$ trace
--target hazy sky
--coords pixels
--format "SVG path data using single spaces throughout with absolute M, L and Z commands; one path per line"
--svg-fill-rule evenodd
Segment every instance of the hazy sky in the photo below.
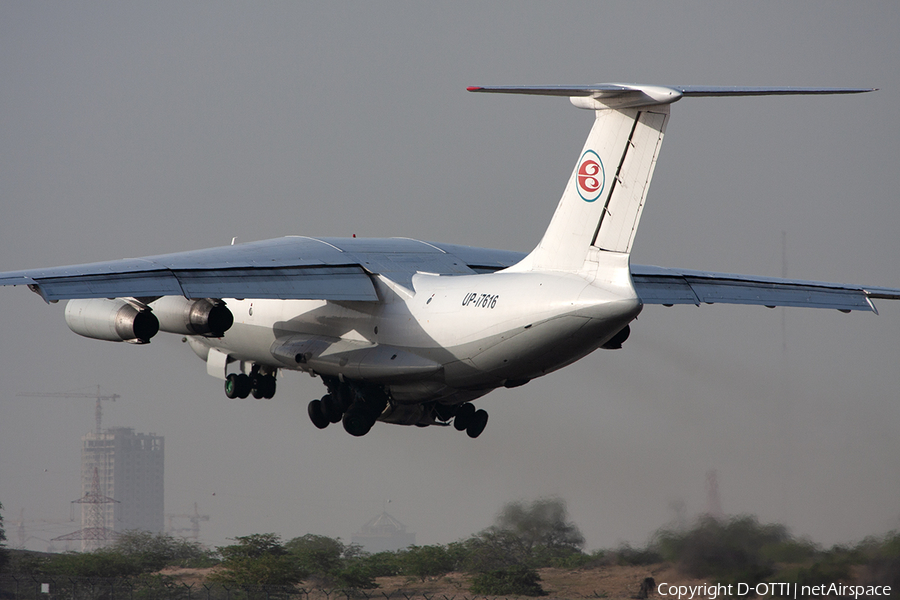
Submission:
M 581 84 L 614 81 L 667 84 L 864 86 L 881 90 L 860 97 L 688 99 L 675 104 L 634 249 L 635 263 L 779 276 L 784 232 L 789 277 L 900 287 L 900 116 L 900 3 L 524 2 L 440 3 L 0 3 L 0 270 L 59 265 L 193 249 L 288 235 L 384 237 L 394 236 L 529 251 L 544 232 L 593 119 L 563 99 L 474 95 L 467 85 Z M 81 526 L 69 521 L 69 501 L 80 497 L 80 437 L 93 427 L 93 401 L 19 398 L 19 391 L 55 392 L 100 386 L 123 397 L 105 408 L 104 422 L 166 436 L 166 512 L 209 514 L 201 539 L 217 546 L 236 536 L 272 531 L 289 538 L 309 532 L 345 538 L 385 507 L 425 544 L 450 542 L 489 526 L 503 502 L 556 495 L 565 499 L 590 548 L 639 543 L 675 516 L 670 503 L 682 500 L 692 515 L 705 508 L 705 472 L 716 468 L 725 512 L 757 514 L 826 545 L 900 528 L 900 302 L 876 301 L 881 316 L 798 309 L 783 313 L 754 306 L 646 307 L 622 351 L 598 351 L 575 365 L 517 389 L 496 391 L 478 402 L 492 417 L 477 441 L 451 429 L 376 425 L 367 437 L 353 439 L 339 427 L 317 431 L 305 415 L 307 402 L 325 392 L 320 380 L 288 373 L 272 401 L 232 401 L 178 336 L 161 334 L 145 347 L 83 339 L 67 330 L 61 305 L 48 306 L 24 288 L 3 288 L 0 321 L 0 496 L 12 546 L 21 509 L 29 523 L 30 549 Z

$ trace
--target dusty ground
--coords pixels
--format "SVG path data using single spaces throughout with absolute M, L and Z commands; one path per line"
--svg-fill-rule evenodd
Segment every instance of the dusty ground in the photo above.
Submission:
M 540 569 L 541 585 L 550 598 L 571 599 L 594 598 L 625 599 L 636 597 L 645 577 L 653 577 L 657 584 L 664 582 L 682 584 L 693 582 L 666 563 L 646 566 L 605 566 L 576 570 L 554 568 Z M 476 596 L 468 591 L 470 576 L 460 573 L 452 573 L 444 577 L 424 582 L 412 581 L 404 577 L 378 578 L 379 590 L 386 592 L 399 589 L 409 592 L 418 592 L 419 597 L 435 595 L 434 600 L 450 600 L 455 596 L 457 600 L 472 599 Z
M 647 566 L 605 566 L 575 570 L 551 568 L 539 570 L 542 586 L 550 599 L 583 599 L 588 598 L 629 599 L 636 596 L 645 577 L 653 577 L 657 583 L 682 584 L 693 584 L 704 583 L 681 575 L 670 565 L 664 563 Z M 470 576 L 462 573 L 451 573 L 444 577 L 428 579 L 424 582 L 403 577 L 377 578 L 378 588 L 367 592 L 368 597 L 376 600 L 411 600 L 415 598 L 429 600 L 473 600 L 477 596 L 468 591 Z M 162 574 L 171 576 L 189 585 L 194 584 L 199 586 L 212 569 L 165 569 Z M 320 593 L 311 589 L 315 586 L 310 586 L 309 600 L 329 599 L 342 600 L 346 597 L 331 590 Z M 650 598 L 660 598 L 654 590 Z
M 160 572 L 161 575 L 171 577 L 180 582 L 190 586 L 191 585 L 198 587 L 203 583 L 205 579 L 216 568 L 206 568 L 200 569 L 172 567 L 167 567 Z

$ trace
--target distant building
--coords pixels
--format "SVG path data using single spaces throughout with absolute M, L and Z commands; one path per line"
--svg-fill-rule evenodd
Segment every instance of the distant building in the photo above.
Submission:
M 164 437 L 153 434 L 135 433 L 133 428 L 115 427 L 96 432 L 92 432 L 82 437 L 82 490 L 84 495 L 90 494 L 95 468 L 99 478 L 99 493 L 116 501 L 100 504 L 100 523 L 84 526 L 105 527 L 114 531 L 139 530 L 154 532 L 162 532 L 164 528 Z M 87 523 L 90 518 L 89 511 L 98 509 L 88 504 L 82 504 L 82 522 Z
M 406 533 L 406 527 L 386 512 L 382 513 L 363 525 L 360 530 L 352 535 L 351 542 L 359 545 L 366 551 L 372 553 L 400 550 L 415 544 L 415 533 Z

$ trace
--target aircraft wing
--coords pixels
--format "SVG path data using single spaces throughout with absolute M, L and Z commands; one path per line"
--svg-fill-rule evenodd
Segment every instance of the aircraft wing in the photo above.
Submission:
M 523 253 L 426 242 L 404 238 L 382 239 L 287 237 L 209 249 L 80 265 L 0 273 L 0 285 L 27 285 L 49 302 L 63 299 L 133 297 L 140 298 L 175 295 L 190 298 L 242 298 L 319 299 L 341 301 L 374 301 L 378 298 L 370 275 L 379 274 L 411 289 L 411 277 L 418 272 L 454 275 L 493 272 L 515 264 L 524 257 Z M 871 298 L 900 299 L 900 289 L 869 287 L 632 265 L 632 275 L 636 291 L 645 304 L 680 304 L 725 303 L 771 306 L 790 306 L 875 311 Z
M 373 301 L 378 299 L 370 274 L 380 274 L 410 288 L 412 276 L 419 271 L 443 274 L 469 274 L 492 271 L 514 263 L 518 253 L 484 250 L 452 245 L 437 245 L 410 239 L 377 239 L 286 237 L 203 250 L 69 266 L 0 273 L 0 285 L 27 285 L 49 302 L 64 299 L 93 298 L 181 296 L 188 298 L 240 298 L 319 299 L 345 301 Z
M 857 310 L 877 312 L 870 299 L 900 299 L 900 289 L 869 287 L 789 279 L 744 276 L 735 274 L 673 269 L 650 266 L 632 265 L 632 277 L 636 291 L 644 304 L 704 304 L 723 303 L 768 306 L 831 308 L 846 312 Z

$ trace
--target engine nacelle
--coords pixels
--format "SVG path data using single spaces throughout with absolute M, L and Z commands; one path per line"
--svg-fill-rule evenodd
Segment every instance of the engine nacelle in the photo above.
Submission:
M 233 315 L 224 303 L 203 299 L 190 300 L 179 296 L 165 296 L 151 303 L 151 307 L 159 322 L 159 329 L 166 332 L 190 335 L 208 335 L 214 337 L 221 337 L 233 325 L 234 319 Z
M 120 342 L 124 341 L 142 344 L 147 343 L 159 330 L 159 322 L 150 310 L 140 310 L 123 300 L 95 298 L 96 299 L 75 299 L 68 302 L 65 311 L 66 323 L 73 332 L 89 338 Z

